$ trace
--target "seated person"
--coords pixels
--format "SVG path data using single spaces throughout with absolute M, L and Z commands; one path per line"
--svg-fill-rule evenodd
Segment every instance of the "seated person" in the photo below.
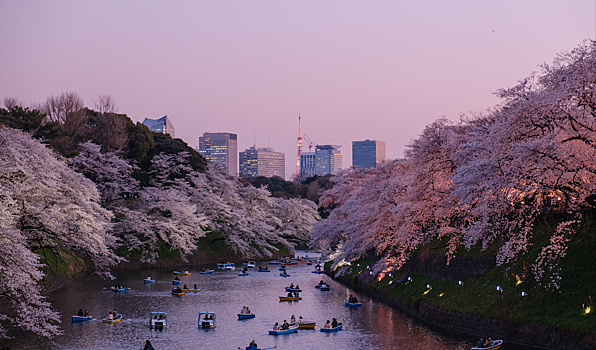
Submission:
M 290 322 L 291 324 L 295 324 L 296 323 L 296 319 L 294 315 L 292 315 L 291 318 Z
M 303 317 L 301 316 L 299 316 L 298 324 L 299 323 L 303 323 L 304 321 Z
M 479 338 L 481 339 L 477 342 L 477 347 L 479 348 L 483 348 L 485 343 L 483 338 Z
M 289 325 L 285 319 L 281 327 L 281 329 L 288 329 L 289 327 Z
M 337 327 L 338 323 L 336 319 L 337 318 L 333 318 L 331 325 L 332 329 L 333 328 Z
M 256 340 L 252 340 L 250 344 L 249 343 L 249 347 L 253 347 L 256 348 L 258 347 L 256 342 L 254 341 Z
M 107 320 L 113 320 L 114 318 L 114 316 L 111 312 L 109 313 L 107 318 L 109 319 Z
M 298 292 L 294 292 L 294 297 L 297 298 L 299 297 L 299 293 Z
M 175 276 L 174 280 L 180 281 L 179 280 L 181 279 L 177 276 Z
M 250 315 L 251 313 L 250 309 L 249 309 L 247 306 L 246 313 Z
M 186 284 L 185 284 L 183 288 L 184 289 L 189 289 Z
M 292 292 L 288 292 L 288 293 L 287 297 L 292 298 L 290 297 L 294 297 L 293 296 Z
M 296 284 L 295 289 L 300 289 L 298 285 L 297 286 Z
M 80 309 L 77 315 L 78 316 L 84 316 L 83 310 L 81 309 Z
M 291 289 L 295 288 L 294 287 L 293 283 L 291 283 L 290 286 Z
M 84 315 L 87 317 L 91 316 L 89 315 L 89 311 L 87 310 L 86 309 Z
M 329 320 L 327 320 L 326 325 L 325 323 L 324 328 L 332 328 L 331 324 Z
M 279 331 L 280 329 L 279 324 L 278 326 L 278 322 L 276 322 L 273 328 L 274 331 Z
M 321 286 L 325 284 L 322 279 L 321 281 L 320 279 L 319 285 Z
M 197 290 L 198 289 L 196 284 L 194 284 L 194 289 Z
M 149 276 L 145 279 L 150 280 L 152 279 L 151 276 Z

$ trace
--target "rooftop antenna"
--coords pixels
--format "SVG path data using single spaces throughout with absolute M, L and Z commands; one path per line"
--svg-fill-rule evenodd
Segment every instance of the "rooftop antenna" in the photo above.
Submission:
M 296 181 L 299 181 L 301 175 L 300 166 L 300 161 L 301 161 L 300 157 L 302 152 L 302 146 L 301 125 L 301 121 L 300 110 L 299 113 L 299 134 L 297 140 L 297 160 L 296 167 L 297 165 L 296 174 Z

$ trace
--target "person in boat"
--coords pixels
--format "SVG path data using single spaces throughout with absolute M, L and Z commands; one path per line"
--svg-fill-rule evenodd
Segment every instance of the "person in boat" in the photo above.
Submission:
M 338 325 L 338 323 L 336 319 L 337 318 L 333 318 L 332 323 L 331 321 L 331 326 L 332 328 L 336 328 Z
M 197 290 L 198 289 L 196 284 L 194 284 L 194 289 Z
M 298 323 L 300 324 L 304 322 L 304 320 L 302 316 L 299 316 Z
M 87 317 L 91 316 L 89 315 L 89 311 L 87 310 L 85 310 L 84 316 Z
M 491 337 L 489 336 L 488 336 L 485 343 L 485 347 L 491 347 L 493 345 L 493 341 Z
M 481 338 L 480 339 L 477 343 L 477 347 L 479 348 L 483 348 L 485 344 L 484 340 L 485 339 Z
M 294 315 L 292 315 L 291 318 L 290 323 L 292 324 L 296 324 L 296 319 Z
M 324 328 L 332 328 L 331 324 L 329 320 L 327 320 L 326 325 L 325 323 Z
M 145 279 L 150 280 L 152 280 L 152 278 L 153 277 L 149 276 Z
M 146 340 L 143 350 L 154 350 L 154 348 L 151 343 L 150 340 Z
M 294 288 L 294 284 L 292 282 L 290 285 L 291 290 L 292 289 Z
M 281 329 L 289 329 L 289 325 L 287 321 L 285 319 L 281 327 Z
M 319 285 L 320 286 L 324 285 L 325 284 L 323 280 L 320 280 Z
M 182 293 L 182 289 L 179 287 L 177 288 L 176 289 L 176 293 Z
M 280 329 L 278 322 L 277 321 L 273 327 L 274 332 L 275 331 L 279 331 Z
M 112 312 L 109 313 L 107 318 L 109 319 L 107 320 L 113 320 L 114 318 L 114 314 L 113 316 Z
M 77 315 L 78 316 L 82 317 L 83 316 L 84 316 L 83 310 L 81 309 L 80 309 Z
M 249 314 L 251 314 L 251 310 L 247 307 L 247 312 L 246 310 L 247 314 L 251 315 Z
M 180 278 L 177 276 L 175 276 L 174 280 L 180 281 Z
M 293 297 L 293 296 L 292 292 L 288 292 L 287 298 L 288 297 L 289 298 Z
M 297 286 L 296 284 L 295 289 L 300 289 L 298 284 Z
M 242 311 L 241 309 L 241 314 L 246 314 L 246 306 L 243 306 Z
M 294 297 L 297 298 L 299 297 L 299 292 L 294 292 Z
M 186 290 L 189 289 L 186 284 L 185 284 L 183 288 L 184 289 Z
M 258 348 L 257 343 L 256 344 L 255 340 L 252 340 L 250 344 L 249 343 L 249 347 L 251 347 Z

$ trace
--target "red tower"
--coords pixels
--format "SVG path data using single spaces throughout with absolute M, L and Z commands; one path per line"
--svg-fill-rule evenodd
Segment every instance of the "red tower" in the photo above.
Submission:
M 297 182 L 300 178 L 301 176 L 301 169 L 300 165 L 302 149 L 302 144 L 301 127 L 301 123 L 300 110 L 299 112 L 299 132 L 297 140 L 297 161 L 296 166 L 297 164 L 296 174 L 296 178 Z

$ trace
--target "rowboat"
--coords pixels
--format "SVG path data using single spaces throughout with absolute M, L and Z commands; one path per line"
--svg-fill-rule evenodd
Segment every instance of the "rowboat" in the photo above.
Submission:
M 155 279 L 154 281 L 151 277 L 147 277 L 144 281 L 145 284 L 151 283 L 155 283 Z
M 90 320 L 94 319 L 93 318 L 92 316 L 72 316 L 72 322 L 82 322 Z
M 312 272 L 312 273 L 319 274 L 325 274 L 325 271 L 323 270 L 315 270 L 313 271 Z
M 267 269 L 259 269 L 256 271 L 261 272 L 271 272 L 271 270 Z
M 171 292 L 172 295 L 177 296 L 183 296 L 187 293 L 183 292 Z
M 298 325 L 290 325 L 288 329 L 279 330 L 275 331 L 276 330 L 269 331 L 269 334 L 272 335 L 276 335 L 293 333 L 297 332 L 298 328 Z
M 309 261 L 305 264 L 308 265 L 312 265 L 312 261 Z
M 241 314 L 237 314 L 239 320 L 249 319 L 251 318 L 255 318 L 255 314 L 245 314 L 239 313 Z
M 122 287 L 118 288 L 117 288 L 113 286 L 111 288 L 112 291 L 122 293 L 120 292 L 125 292 L 126 289 Z
M 181 281 L 179 280 L 174 280 L 172 281 L 173 285 L 177 285 L 181 284 Z
M 279 298 L 281 303 L 281 301 L 297 301 L 302 300 L 302 297 L 286 297 L 280 296 Z
M 318 289 L 321 291 L 330 291 L 330 286 L 328 285 L 321 285 Z
M 238 274 L 238 276 L 247 276 L 250 274 L 247 272 L 242 273 Z
M 119 314 L 114 318 L 113 319 L 105 318 L 101 321 L 104 323 L 116 323 L 121 321 L 122 320 L 122 316 L 123 315 Z
M 345 306 L 350 307 L 361 307 L 362 305 L 363 304 L 358 302 L 356 303 L 352 303 L 347 300 L 344 300 Z
M 214 312 L 200 312 L 198 318 L 198 327 L 201 328 L 213 328 L 216 326 L 215 321 L 216 320 L 216 316 Z
M 185 271 L 174 271 L 172 272 L 176 275 L 180 275 L 182 276 L 187 275 L 191 275 L 191 273 L 187 270 Z
M 286 292 L 302 292 L 302 290 L 297 288 L 285 287 Z
M 194 292 L 192 293 L 200 292 L 200 289 L 182 289 L 182 292 L 187 293 Z
M 315 329 L 315 326 L 316 322 L 304 321 L 300 323 L 298 323 L 298 329 Z
M 228 263 L 226 267 L 225 265 L 225 270 L 235 270 L 235 264 L 233 263 Z
M 284 273 L 280 273 L 280 275 L 278 276 L 285 277 L 290 277 L 290 274 Z
M 164 312 L 152 312 L 150 316 L 149 324 L 151 328 L 162 328 L 167 326 L 167 314 Z
M 269 265 L 281 265 L 282 263 L 276 260 L 277 261 L 268 262 Z
M 209 269 L 204 271 L 198 272 L 201 274 L 213 274 L 214 272 L 214 270 L 209 270 Z
M 473 347 L 472 350 L 496 350 L 500 349 L 503 343 L 503 340 L 494 340 L 493 343 L 493 345 L 488 347 Z
M 244 262 L 244 266 L 246 266 L 248 268 L 254 268 L 256 265 L 255 261 L 249 261 L 245 263 Z
M 343 323 L 337 323 L 339 324 L 335 327 L 331 328 L 324 328 L 324 327 L 319 330 L 322 332 L 336 332 L 341 330 L 343 325 L 341 324 Z

